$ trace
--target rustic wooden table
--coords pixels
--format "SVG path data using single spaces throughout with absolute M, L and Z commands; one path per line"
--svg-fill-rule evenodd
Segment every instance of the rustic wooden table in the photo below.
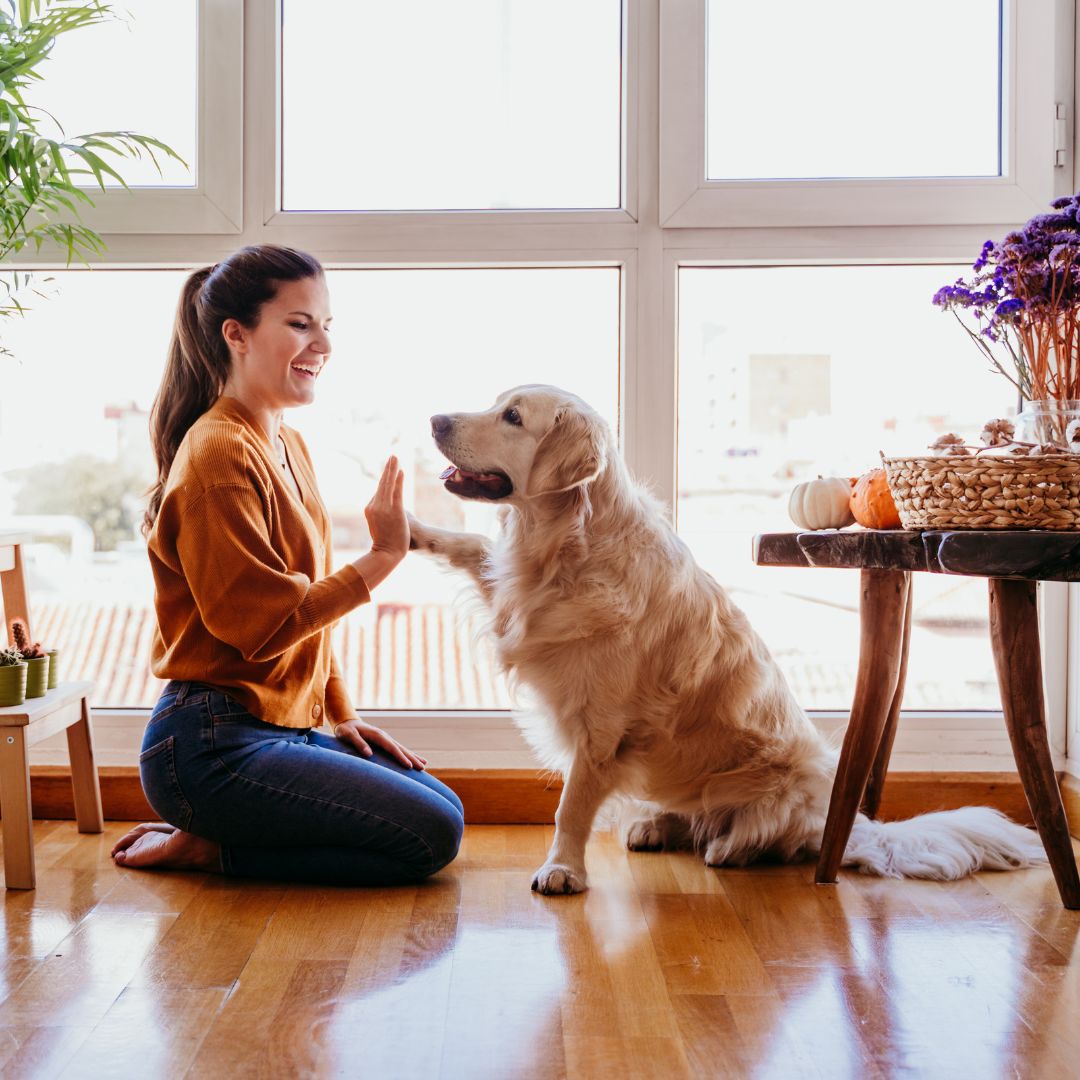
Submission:
M 818 883 L 834 883 L 859 805 L 871 817 L 877 813 L 902 701 L 911 623 L 911 574 L 916 571 L 986 577 L 989 583 L 990 634 L 1006 724 L 1023 787 L 1065 908 L 1080 909 L 1080 884 L 1067 821 L 1046 735 L 1036 594 L 1037 581 L 1080 581 L 1080 534 L 1043 531 L 833 531 L 762 534 L 754 539 L 754 561 L 763 566 L 853 568 L 861 570 L 860 650 L 855 692 L 832 795 L 816 873 Z

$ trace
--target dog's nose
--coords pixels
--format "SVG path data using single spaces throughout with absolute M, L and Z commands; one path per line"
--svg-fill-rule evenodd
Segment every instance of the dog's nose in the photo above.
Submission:
M 433 436 L 439 436 L 444 434 L 449 431 L 453 424 L 453 420 L 448 415 L 437 414 L 430 418 L 431 427 Z

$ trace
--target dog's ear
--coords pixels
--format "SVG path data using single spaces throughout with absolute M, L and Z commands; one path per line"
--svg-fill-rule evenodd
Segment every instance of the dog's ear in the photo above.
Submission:
M 534 496 L 565 491 L 587 484 L 601 473 L 607 462 L 607 431 L 600 418 L 572 407 L 567 407 L 557 411 L 553 424 L 538 446 L 528 484 L 528 494 Z

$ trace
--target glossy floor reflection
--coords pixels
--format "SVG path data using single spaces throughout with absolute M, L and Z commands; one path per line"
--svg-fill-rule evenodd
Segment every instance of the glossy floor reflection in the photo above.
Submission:
M 721 1077 L 1075 1077 L 1080 1071 L 1080 963 L 1075 962 L 1080 914 L 1062 910 L 1048 870 L 985 875 L 948 885 L 844 876 L 837 887 L 814 887 L 810 865 L 710 871 L 690 854 L 626 854 L 608 834 L 590 843 L 591 891 L 581 897 L 541 898 L 528 885 L 551 839 L 548 827 L 469 827 L 459 861 L 421 888 L 353 890 L 228 881 L 209 875 L 120 871 L 108 860 L 108 848 L 127 826 L 111 822 L 103 836 L 80 836 L 71 822 L 36 825 L 39 889 L 5 893 L 0 933 L 0 1077 L 384 1077 L 388 1078 Z

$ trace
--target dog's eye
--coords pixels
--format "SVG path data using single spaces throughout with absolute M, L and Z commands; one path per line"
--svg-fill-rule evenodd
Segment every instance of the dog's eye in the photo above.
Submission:
M 522 422 L 520 414 L 517 409 L 518 408 L 511 407 L 504 412 L 503 419 L 516 426 L 521 426 Z

